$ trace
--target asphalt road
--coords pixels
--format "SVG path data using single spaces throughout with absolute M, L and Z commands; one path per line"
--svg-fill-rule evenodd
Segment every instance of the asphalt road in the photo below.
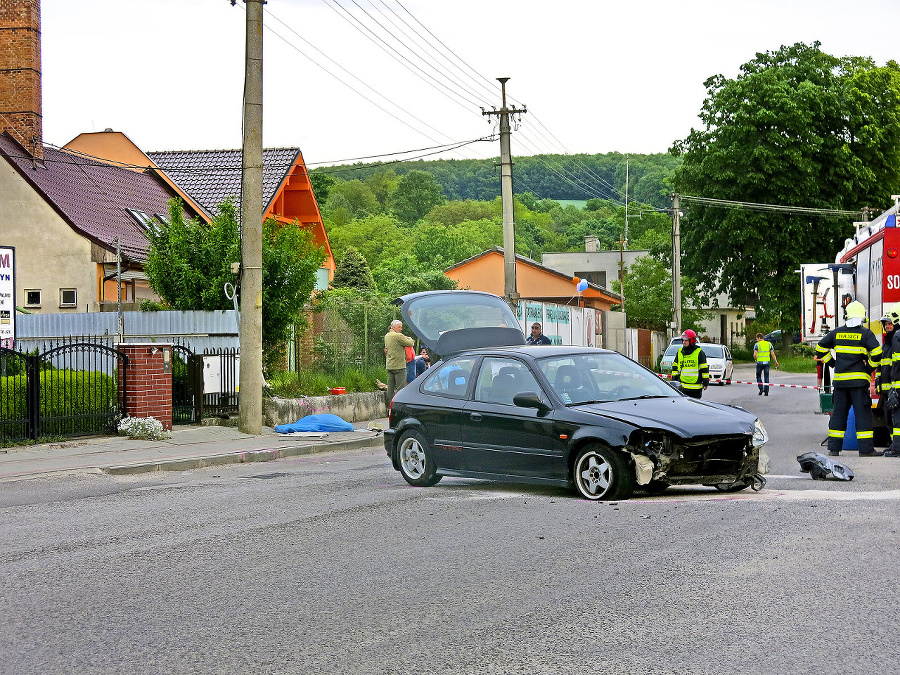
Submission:
M 800 472 L 795 455 L 818 448 L 828 426 L 814 390 L 775 388 L 769 397 L 758 397 L 754 385 L 710 388 L 705 398 L 740 405 L 759 414 L 770 434 L 771 473 L 765 490 L 727 494 L 693 486 L 618 503 L 589 503 L 564 490 L 448 479 L 426 490 L 408 487 L 380 450 L 293 458 L 275 462 L 123 477 L 89 475 L 36 479 L 3 485 L 0 505 L 0 673 L 274 673 L 708 673 L 889 673 L 900 659 L 896 623 L 900 459 L 844 457 L 857 476 L 851 483 L 814 481 Z M 810 385 L 812 376 L 774 375 L 776 381 Z

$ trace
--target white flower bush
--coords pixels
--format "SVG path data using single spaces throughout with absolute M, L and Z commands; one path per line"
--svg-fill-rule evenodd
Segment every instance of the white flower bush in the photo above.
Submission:
M 118 431 L 120 435 L 126 435 L 130 438 L 134 439 L 157 440 L 168 438 L 169 434 L 164 430 L 161 422 L 153 417 L 138 418 L 130 417 L 126 417 L 119 422 Z

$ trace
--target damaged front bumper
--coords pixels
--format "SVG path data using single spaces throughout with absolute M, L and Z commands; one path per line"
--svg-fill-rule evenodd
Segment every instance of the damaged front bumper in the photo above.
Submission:
M 633 458 L 637 485 L 646 485 L 652 482 L 671 485 L 686 484 L 703 484 L 726 490 L 748 487 L 759 489 L 766 483 L 762 475 L 768 472 L 769 459 L 762 446 L 769 440 L 765 428 L 757 421 L 753 433 L 722 436 L 703 436 L 684 439 L 662 431 L 642 429 L 633 433 L 627 448 Z

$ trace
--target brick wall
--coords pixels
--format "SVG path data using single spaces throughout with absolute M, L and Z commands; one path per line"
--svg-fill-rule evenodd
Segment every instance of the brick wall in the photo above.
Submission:
M 158 343 L 139 343 L 135 344 L 120 344 L 119 349 L 127 355 L 129 362 L 125 386 L 122 386 L 122 372 L 119 373 L 119 389 L 126 392 L 126 414 L 131 417 L 152 417 L 160 421 L 166 430 L 172 430 L 172 402 L 171 345 Z M 167 351 L 169 356 L 169 372 L 166 372 L 165 355 Z
M 0 132 L 7 131 L 35 157 L 43 159 L 42 134 L 41 49 L 40 18 L 40 0 L 0 0 Z

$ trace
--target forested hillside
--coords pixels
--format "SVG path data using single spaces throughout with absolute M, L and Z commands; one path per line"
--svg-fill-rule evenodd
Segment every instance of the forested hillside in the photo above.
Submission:
M 514 182 L 516 194 L 529 192 L 539 199 L 568 200 L 605 199 L 624 203 L 626 171 L 626 156 L 619 153 L 606 154 L 542 155 L 531 157 L 514 157 Z M 430 173 L 441 187 L 447 200 L 491 200 L 500 195 L 499 171 L 493 160 L 441 160 L 324 167 L 316 169 L 312 173 L 325 173 L 343 181 L 364 180 L 388 168 L 401 177 L 414 170 Z M 666 154 L 628 155 L 629 202 L 635 201 L 661 208 L 670 206 L 670 179 L 681 164 L 681 159 Z

